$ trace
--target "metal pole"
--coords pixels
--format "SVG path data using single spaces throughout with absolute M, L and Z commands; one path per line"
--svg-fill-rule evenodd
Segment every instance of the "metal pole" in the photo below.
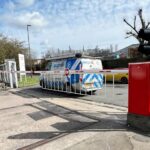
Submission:
M 27 32 L 28 44 L 29 56 L 29 58 L 30 70 L 32 70 L 32 67 L 31 56 L 30 43 L 29 31 L 29 27 L 32 25 L 27 25 Z

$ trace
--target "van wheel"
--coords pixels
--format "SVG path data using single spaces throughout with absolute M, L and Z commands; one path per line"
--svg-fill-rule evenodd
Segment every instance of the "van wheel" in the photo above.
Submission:
M 103 83 L 105 83 L 105 76 L 103 76 Z
M 94 90 L 92 91 L 87 92 L 88 95 L 95 95 L 96 93 L 95 94 L 96 90 Z
M 45 88 L 45 84 L 43 80 L 40 81 L 40 86 L 43 88 Z
M 128 79 L 126 77 L 122 77 L 121 80 L 121 81 L 123 84 L 127 84 L 128 83 Z

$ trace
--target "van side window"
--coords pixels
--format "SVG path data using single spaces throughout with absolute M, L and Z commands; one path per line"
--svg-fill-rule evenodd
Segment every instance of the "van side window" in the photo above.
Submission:
M 52 62 L 51 70 L 64 70 L 65 61 L 63 60 L 61 61 L 56 61 Z

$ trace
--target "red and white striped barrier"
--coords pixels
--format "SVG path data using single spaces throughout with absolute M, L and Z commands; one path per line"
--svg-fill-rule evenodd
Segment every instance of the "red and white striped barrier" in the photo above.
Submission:
M 105 69 L 107 70 L 70 70 L 66 69 L 63 71 L 56 70 L 54 71 L 4 71 L 0 70 L 0 73 L 22 73 L 37 74 L 62 74 L 66 75 L 73 74 L 77 74 L 92 73 L 102 73 L 106 74 L 113 73 L 111 74 L 120 73 L 128 73 L 128 69 L 122 69 L 118 70 L 120 69 L 114 70 L 116 69 L 110 70 Z

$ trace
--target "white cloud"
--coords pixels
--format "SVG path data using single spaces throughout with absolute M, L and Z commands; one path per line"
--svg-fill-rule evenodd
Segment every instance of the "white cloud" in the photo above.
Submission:
M 35 1 L 36 0 L 15 0 L 14 2 L 17 6 L 22 7 L 28 7 L 33 5 Z
M 0 19 L 1 22 L 4 22 L 10 25 L 9 28 L 13 25 L 14 26 L 26 28 L 24 27 L 28 24 L 31 24 L 33 26 L 30 33 L 31 35 L 31 44 L 34 48 L 39 50 L 48 48 L 49 46 L 62 49 L 67 49 L 69 44 L 73 48 L 77 49 L 85 46 L 85 48 L 90 47 L 94 47 L 98 44 L 100 48 L 103 45 L 118 44 L 120 48 L 136 42 L 133 38 L 128 39 L 124 39 L 126 30 L 130 29 L 123 21 L 124 16 L 130 23 L 134 23 L 133 22 L 134 15 L 137 15 L 137 11 L 139 8 L 143 8 L 143 12 L 146 19 L 150 21 L 150 13 L 149 9 L 150 5 L 150 0 L 69 0 L 61 0 L 57 1 L 53 0 L 44 0 L 42 4 L 37 2 L 36 4 L 34 0 L 12 0 L 9 6 L 11 8 L 15 10 L 14 13 L 7 15 L 3 16 L 3 20 Z M 12 36 L 18 37 L 19 40 L 21 36 L 26 40 L 26 29 L 23 36 L 23 32 L 18 27 L 16 31 L 13 27 L 14 32 Z M 137 20 L 138 30 L 140 27 L 140 23 L 138 19 Z M 15 9 L 13 8 L 18 6 L 20 8 L 26 8 L 24 9 Z M 28 11 L 32 9 L 31 8 L 35 11 L 32 12 Z M 28 9 L 29 6 L 33 6 Z M 1 14 L 0 18 L 2 18 Z M 36 27 L 36 31 L 34 30 Z
M 28 24 L 32 25 L 35 28 L 41 27 L 45 27 L 48 23 L 46 19 L 45 19 L 43 15 L 38 12 L 31 12 L 33 13 L 28 13 L 22 14 L 24 13 L 17 15 L 18 14 L 13 15 L 15 14 L 10 15 L 8 14 L 0 17 L 0 20 L 8 24 L 9 25 L 13 25 L 17 27 L 23 27 Z
M 23 9 L 21 8 L 26 8 L 32 6 L 35 2 L 35 0 L 10 0 L 6 2 L 4 7 L 9 11 L 13 12 L 17 9 L 20 8 Z

